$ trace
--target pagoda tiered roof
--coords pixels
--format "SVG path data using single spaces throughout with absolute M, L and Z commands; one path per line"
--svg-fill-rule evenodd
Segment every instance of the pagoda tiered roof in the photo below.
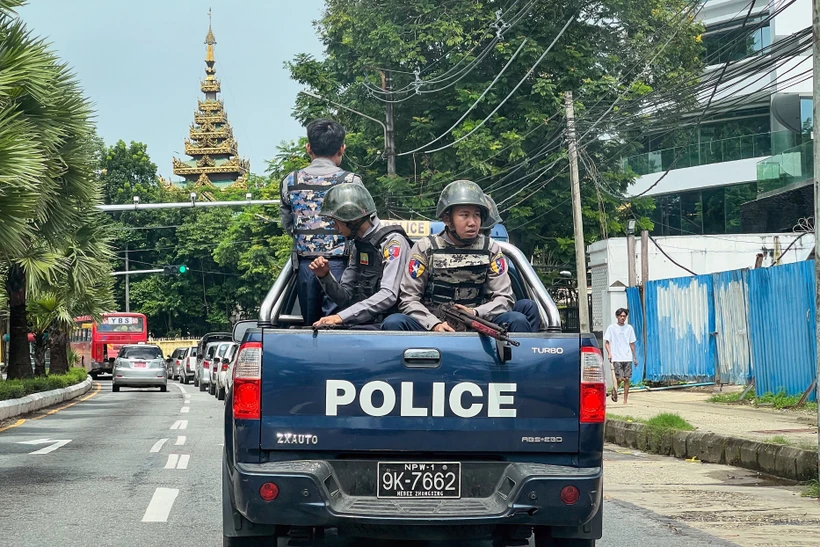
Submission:
M 197 101 L 197 110 L 194 114 L 194 122 L 189 129 L 189 138 L 184 141 L 185 154 L 191 158 L 185 161 L 174 157 L 172 161 L 174 174 L 186 179 L 176 184 L 190 184 L 194 188 L 206 192 L 215 188 L 245 188 L 250 167 L 248 159 L 238 157 L 238 145 L 233 135 L 233 130 L 227 119 L 223 101 L 217 98 L 217 93 L 221 93 L 221 85 L 215 74 L 215 60 L 213 47 L 216 43 L 210 24 L 206 40 L 206 78 L 200 82 L 205 98 Z

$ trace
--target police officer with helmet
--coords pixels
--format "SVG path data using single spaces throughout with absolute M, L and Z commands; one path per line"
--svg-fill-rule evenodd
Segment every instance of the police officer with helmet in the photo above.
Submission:
M 532 332 L 537 332 L 540 328 L 540 316 L 538 307 L 534 301 L 527 299 L 516 300 L 512 311 L 523 313 L 530 324 Z M 489 237 L 494 227 L 502 222 L 497 205 L 493 198 L 489 195 L 485 193 L 485 198 L 487 202 L 489 213 L 482 225 L 482 232 L 485 236 Z
M 490 215 L 490 206 L 481 188 L 472 181 L 460 180 L 449 184 L 442 192 L 437 205 L 437 215 L 446 225 L 444 232 L 421 239 L 413 248 L 401 284 L 400 314 L 390 315 L 381 326 L 385 330 L 453 332 L 457 326 L 448 324 L 441 310 L 443 305 L 452 303 L 464 311 L 499 324 L 506 324 L 509 332 L 533 332 L 533 326 L 523 313 L 512 311 L 515 301 L 506 260 L 499 245 L 482 232 Z
M 396 312 L 401 280 L 409 254 L 411 243 L 401 226 L 384 226 L 376 215 L 376 207 L 372 197 L 365 187 L 357 184 L 344 184 L 332 187 L 325 195 L 320 214 L 333 220 L 335 230 L 352 244 L 348 265 L 338 281 L 331 271 L 327 258 L 319 257 L 310 262 L 310 269 L 317 277 L 326 294 L 342 309 L 339 313 L 322 318 L 314 323 L 313 327 L 344 325 L 348 326 L 378 323 L 390 314 Z

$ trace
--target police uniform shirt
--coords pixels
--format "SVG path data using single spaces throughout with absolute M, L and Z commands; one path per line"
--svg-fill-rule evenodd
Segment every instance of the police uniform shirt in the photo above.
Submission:
M 362 256 L 356 251 L 354 239 L 348 265 L 342 276 L 341 282 L 337 281 L 331 273 L 319 280 L 325 292 L 339 307 L 346 308 L 338 313 L 345 325 L 364 324 L 374 322 L 378 316 L 387 312 L 394 307 L 398 299 L 402 275 L 406 268 L 407 261 L 410 254 L 410 248 L 405 238 L 398 234 L 390 234 L 381 245 L 380 249 L 384 258 L 383 269 L 379 290 L 367 299 L 347 307 L 353 298 L 358 274 L 357 267 L 359 260 L 367 260 L 367 255 Z M 372 226 L 365 232 L 364 238 L 383 226 L 377 217 Z
M 283 231 L 289 235 L 294 236 L 295 221 L 294 217 L 293 207 L 289 200 L 288 183 L 290 174 L 283 179 L 280 188 L 280 214 Z M 326 158 L 316 157 L 308 167 L 302 169 L 307 175 L 318 176 L 328 176 L 337 173 L 342 170 L 334 162 Z M 351 183 L 363 184 L 361 178 L 357 175 L 351 173 L 352 177 Z
M 408 265 L 402 277 L 401 288 L 400 311 L 418 321 L 425 329 L 430 330 L 442 321 L 423 303 L 428 277 L 428 270 L 432 246 L 430 238 L 426 237 L 418 241 L 411 250 Z M 488 249 L 490 257 L 489 269 L 485 287 L 485 297 L 487 302 L 474 308 L 480 317 L 491 321 L 499 315 L 512 310 L 515 300 L 506 260 L 500 247 L 496 241 L 490 240 Z M 480 235 L 472 245 L 465 247 L 458 247 L 445 231 L 438 236 L 450 247 L 465 249 L 483 249 L 485 236 Z

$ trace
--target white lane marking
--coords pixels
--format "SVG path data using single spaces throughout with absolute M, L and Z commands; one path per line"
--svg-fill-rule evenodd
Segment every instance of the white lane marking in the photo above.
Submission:
M 179 489 L 161 488 L 157 488 L 154 493 L 142 520 L 142 522 L 166 522 L 170 513 L 173 504 L 179 493 Z
M 46 439 L 41 439 L 17 442 L 20 444 L 34 445 L 52 443 L 51 445 L 29 453 L 31 455 L 42 455 L 50 453 L 71 442 L 71 440 L 52 440 L 45 438 Z
M 186 440 L 186 436 L 178 436 L 176 441 L 175 444 L 176 446 L 180 446 L 185 444 Z
M 188 413 L 190 412 L 190 408 L 189 406 L 185 406 L 181 408 L 180 412 L 183 413 Z
M 189 400 L 190 400 L 191 396 L 192 395 L 187 393 L 184 395 L 184 399 Z
M 169 454 L 167 463 L 166 464 L 164 468 L 167 469 L 175 469 L 179 459 L 179 455 L 177 454 Z
M 180 384 L 172 384 L 178 387 L 183 394 L 187 393 L 186 389 Z
M 151 453 L 155 453 L 159 452 L 162 448 L 162 446 L 168 441 L 167 437 L 162 439 L 158 440 L 152 447 L 149 452 Z
M 187 429 L 188 421 L 186 420 L 176 420 L 169 429 L 175 430 L 179 429 L 182 430 Z
M 187 455 L 180 455 L 179 462 L 177 466 L 177 469 L 187 469 L 190 458 L 190 455 L 185 454 Z
M 188 405 L 190 404 L 190 400 L 186 398 L 183 403 L 184 405 Z

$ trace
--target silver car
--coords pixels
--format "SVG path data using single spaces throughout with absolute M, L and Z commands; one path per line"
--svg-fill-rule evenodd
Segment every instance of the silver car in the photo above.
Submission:
M 135 345 L 126 345 L 122 346 L 114 363 L 113 372 L 112 391 L 117 392 L 123 387 L 159 387 L 162 392 L 167 391 L 167 381 L 166 362 L 163 358 L 162 349 L 155 345 L 139 344 Z
M 211 362 L 214 358 L 215 353 L 220 344 L 225 342 L 210 342 L 205 346 L 201 361 L 198 357 L 198 364 L 195 372 L 194 385 L 199 387 L 199 391 L 204 391 L 209 388 L 210 380 L 210 368 Z

